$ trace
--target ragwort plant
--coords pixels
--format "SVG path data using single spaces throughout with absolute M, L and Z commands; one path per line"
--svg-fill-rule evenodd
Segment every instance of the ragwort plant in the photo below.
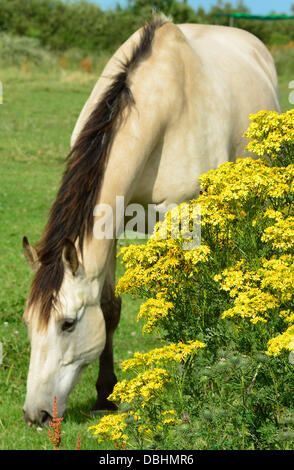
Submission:
M 261 159 L 246 158 L 223 164 L 200 177 L 202 191 L 197 200 L 182 204 L 168 213 L 164 221 L 157 224 L 153 235 L 145 244 L 122 248 L 120 254 L 127 270 L 116 286 L 118 294 L 128 292 L 144 298 L 137 318 L 143 320 L 143 332 L 148 334 L 156 333 L 167 345 L 145 353 L 138 352 L 122 364 L 123 371 L 131 370 L 137 375 L 116 385 L 110 398 L 121 404 L 121 414 L 103 417 L 99 424 L 90 428 L 99 440 L 112 439 L 119 448 L 133 448 L 256 449 L 290 449 L 294 442 L 294 405 L 293 401 L 294 373 L 293 367 L 294 331 L 293 289 L 294 285 L 294 110 L 282 114 L 264 111 L 250 117 L 251 123 L 244 135 L 249 139 L 248 150 L 257 154 Z M 192 229 L 194 204 L 201 205 L 201 244 L 195 249 L 187 251 L 184 233 L 188 226 Z M 180 229 L 176 237 L 174 231 L 180 213 Z

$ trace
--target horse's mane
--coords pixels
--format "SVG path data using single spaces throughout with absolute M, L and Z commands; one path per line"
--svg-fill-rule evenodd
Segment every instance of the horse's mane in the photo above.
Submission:
M 71 239 L 74 243 L 77 239 L 82 254 L 84 238 L 91 236 L 94 220 L 93 213 L 99 194 L 111 143 L 121 121 L 123 110 L 135 102 L 128 84 L 128 77 L 131 71 L 151 50 L 155 31 L 167 21 L 163 16 L 157 15 L 143 27 L 141 36 L 139 41 L 134 47 L 129 58 L 122 63 L 120 72 L 114 76 L 112 82 L 101 98 L 84 126 L 67 158 L 67 164 L 56 199 L 51 208 L 48 221 L 41 239 L 37 246 L 38 255 L 40 266 L 35 275 L 31 288 L 27 310 L 34 305 L 33 311 L 38 311 L 38 325 L 45 328 L 48 324 L 50 315 L 63 280 L 64 274 L 62 255 L 65 239 Z

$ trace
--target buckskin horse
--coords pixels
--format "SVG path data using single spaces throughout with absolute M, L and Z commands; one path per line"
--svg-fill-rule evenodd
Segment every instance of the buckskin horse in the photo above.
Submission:
M 124 196 L 125 205 L 135 202 L 142 205 L 155 204 L 159 213 L 163 213 L 169 204 L 187 201 L 199 194 L 198 176 L 224 162 L 231 161 L 244 155 L 245 139 L 241 137 L 249 123 L 249 115 L 262 109 L 279 110 L 277 77 L 273 61 L 267 49 L 257 38 L 245 31 L 227 27 L 190 24 L 176 25 L 162 15 L 157 15 L 128 39 L 110 59 L 78 118 L 71 140 L 71 147 L 62 181 L 41 240 L 36 248 L 30 245 L 27 238 L 22 239 L 25 257 L 35 273 L 24 315 L 31 344 L 31 353 L 26 396 L 23 412 L 26 423 L 49 423 L 54 396 L 57 397 L 59 413 L 64 414 L 68 396 L 87 365 L 100 358 L 99 376 L 96 385 L 98 396 L 92 410 L 115 410 L 115 404 L 107 400 L 116 382 L 113 360 L 113 335 L 119 321 L 121 302 L 114 294 L 115 250 L 115 239 L 98 239 L 92 234 L 95 221 L 94 207 L 99 203 L 107 204 L 115 210 L 116 196 Z

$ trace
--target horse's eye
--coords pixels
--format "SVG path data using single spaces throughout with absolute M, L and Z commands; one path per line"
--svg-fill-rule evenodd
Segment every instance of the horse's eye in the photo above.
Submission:
M 61 326 L 61 330 L 64 331 L 70 332 L 74 330 L 76 324 L 76 320 L 66 319 L 68 320 L 63 321 L 62 325 Z

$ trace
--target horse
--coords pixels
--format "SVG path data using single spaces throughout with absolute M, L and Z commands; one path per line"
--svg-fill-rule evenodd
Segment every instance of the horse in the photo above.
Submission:
M 57 398 L 59 414 L 64 415 L 68 396 L 88 365 L 99 358 L 99 374 L 96 384 L 97 398 L 91 410 L 117 410 L 116 404 L 107 400 L 117 380 L 114 369 L 113 352 L 113 336 L 119 322 L 122 300 L 115 295 L 116 237 L 95 237 L 94 232 L 95 225 L 102 217 L 95 212 L 96 205 L 103 204 L 116 210 L 117 196 L 124 197 L 124 208 L 133 203 L 141 204 L 145 209 L 152 203 L 162 215 L 170 204 L 179 204 L 198 196 L 200 188 L 198 176 L 224 162 L 232 161 L 245 155 L 244 149 L 246 142 L 242 135 L 249 123 L 249 115 L 262 109 L 279 110 L 278 82 L 273 60 L 268 50 L 256 37 L 245 31 L 234 28 L 210 25 L 186 24 L 177 25 L 162 15 L 156 15 L 132 35 L 111 57 L 82 110 L 72 134 L 70 151 L 60 186 L 41 239 L 35 249 L 24 236 L 23 247 L 26 260 L 35 272 L 24 314 L 31 345 L 31 351 L 25 402 L 23 412 L 26 424 L 48 423 L 51 418 L 53 398 Z

